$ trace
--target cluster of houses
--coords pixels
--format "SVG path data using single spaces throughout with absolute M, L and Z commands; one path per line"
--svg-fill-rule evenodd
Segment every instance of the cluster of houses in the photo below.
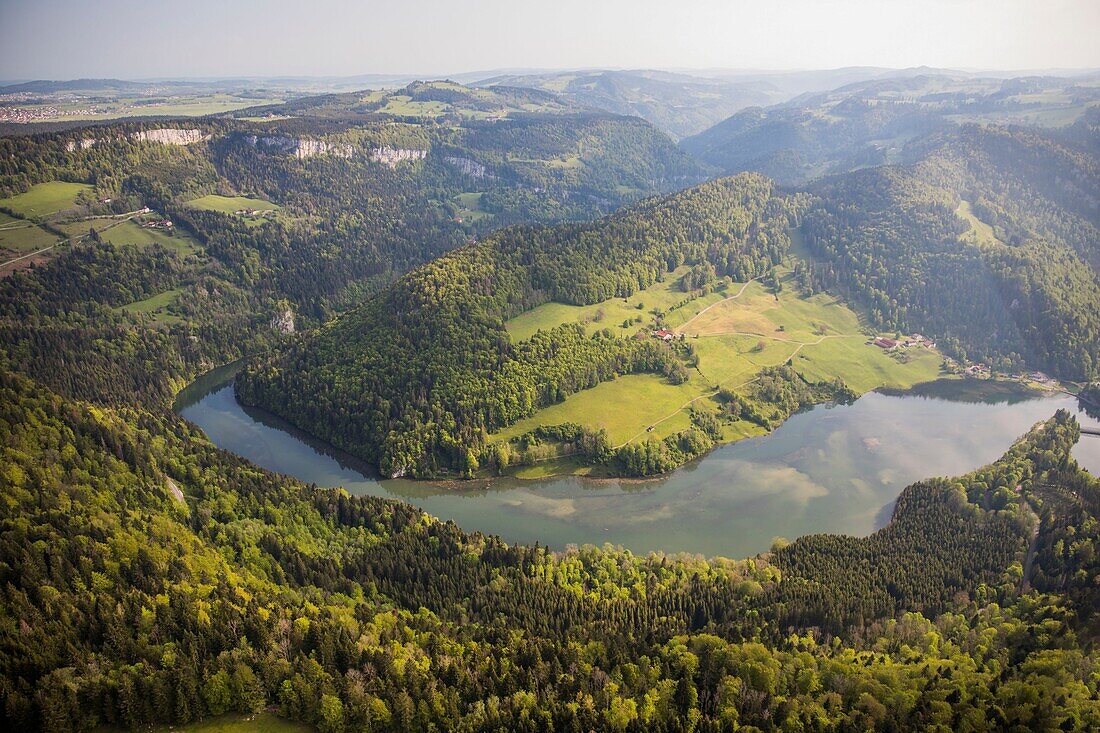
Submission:
M 253 208 L 245 208 L 234 211 L 235 215 L 240 216 L 255 217 L 266 216 L 270 216 L 274 215 L 275 211 L 274 209 L 267 209 L 261 210 Z
M 885 350 L 891 350 L 899 348 L 905 348 L 922 347 L 931 349 L 935 347 L 935 342 L 918 333 L 906 338 L 901 339 L 897 339 L 886 337 L 877 337 L 872 340 L 873 345 L 877 346 Z
M 172 221 L 168 219 L 154 219 L 152 220 L 145 221 L 141 224 L 144 228 L 169 230 L 173 229 L 174 225 Z

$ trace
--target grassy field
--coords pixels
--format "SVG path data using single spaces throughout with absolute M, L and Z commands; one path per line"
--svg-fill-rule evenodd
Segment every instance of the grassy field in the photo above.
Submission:
M 0 225 L 0 261 L 9 259 L 10 256 L 15 256 L 39 250 L 53 245 L 59 239 L 56 235 L 49 232 L 36 225 L 20 220 L 13 220 L 20 223 L 8 226 Z
M 964 219 L 970 223 L 972 228 L 970 233 L 966 235 L 972 239 L 974 244 L 981 246 L 994 245 L 1000 244 L 991 226 L 979 218 L 974 212 L 970 203 L 965 200 L 961 200 L 959 205 L 956 210 L 956 215 Z
M 691 425 L 687 406 L 713 407 L 716 387 L 745 388 L 762 368 L 789 363 L 808 380 L 840 378 L 860 394 L 879 387 L 905 388 L 940 377 L 942 358 L 937 351 L 918 347 L 887 352 L 869 343 L 873 335 L 856 312 L 830 294 L 803 295 L 796 287 L 789 270 L 780 270 L 782 286 L 777 296 L 759 282 L 730 285 L 719 292 L 685 302 L 689 295 L 680 290 L 678 281 L 687 268 L 682 268 L 657 284 L 626 299 L 617 298 L 586 307 L 547 303 L 505 323 L 513 340 L 527 339 L 537 330 L 571 322 L 582 322 L 590 332 L 609 327 L 622 337 L 631 337 L 643 326 L 654 323 L 653 308 L 662 312 L 666 327 L 685 336 L 700 361 L 689 382 L 677 386 L 656 375 L 627 375 L 575 394 L 493 435 L 493 440 L 507 440 L 539 426 L 569 422 L 606 429 L 613 445 L 673 434 Z M 516 476 L 527 477 L 585 470 L 564 458 L 517 470 Z M 725 426 L 725 441 L 761 434 L 764 430 L 744 421 Z
M 0 208 L 8 209 L 25 218 L 36 217 L 46 217 L 71 208 L 75 205 L 75 198 L 83 191 L 90 191 L 92 187 L 86 184 L 54 181 L 35 185 L 25 192 L 12 197 L 0 200 Z
M 493 215 L 480 209 L 480 202 L 483 192 L 466 192 L 458 195 L 455 200 L 459 207 L 458 215 L 467 221 L 477 221 Z
M 177 288 L 156 295 L 144 300 L 135 302 L 121 307 L 121 310 L 136 314 L 140 313 L 148 315 L 160 322 L 167 323 L 175 323 L 180 321 L 178 317 L 169 313 L 167 309 L 181 293 L 183 289 Z
M 62 223 L 55 226 L 71 236 L 82 237 L 88 233 L 89 229 L 94 228 L 103 240 L 118 245 L 130 244 L 142 247 L 156 243 L 181 255 L 192 254 L 200 248 L 198 242 L 188 234 L 180 230 L 173 230 L 170 234 L 167 230 L 147 228 L 133 220 L 105 219 Z
M 198 243 L 189 235 L 181 231 L 174 231 L 170 233 L 164 230 L 146 228 L 141 226 L 133 221 L 126 221 L 120 224 L 105 229 L 99 234 L 104 240 L 114 244 L 134 244 L 142 247 L 155 243 L 183 255 L 194 253 L 198 247 Z
M 171 730 L 175 733 L 315 733 L 315 729 L 305 724 L 286 720 L 266 712 L 248 716 L 237 714 L 231 714 L 196 723 L 176 726 L 163 726 L 151 729 L 155 733 L 166 733 Z
M 271 210 L 279 210 L 280 206 L 272 202 L 262 199 L 239 196 L 231 197 L 216 195 L 208 195 L 187 202 L 188 206 L 204 210 L 214 211 L 233 215 L 236 211 L 244 209 Z
M 624 375 L 613 381 L 602 383 L 591 389 L 573 394 L 560 403 L 543 409 L 531 417 L 510 426 L 494 436 L 506 439 L 520 435 L 538 426 L 574 422 L 606 430 L 613 443 L 617 445 L 626 441 L 655 422 L 677 411 L 687 402 L 703 395 L 707 391 L 701 380 L 693 380 L 681 385 L 670 385 L 664 378 L 648 374 Z M 685 421 L 678 429 L 688 426 L 685 412 Z
M 262 199 L 241 196 L 229 197 L 217 195 L 208 195 L 187 202 L 187 205 L 204 210 L 215 211 L 234 216 L 238 210 L 253 209 L 261 212 L 271 210 L 277 212 L 282 208 L 275 203 Z M 258 226 L 268 219 L 270 215 L 252 215 L 242 214 L 238 217 L 249 226 Z
M 707 305 L 720 301 L 724 294 L 714 293 L 681 305 L 690 296 L 680 290 L 679 280 L 690 268 L 682 267 L 670 274 L 662 281 L 625 299 L 617 298 L 586 306 L 577 306 L 558 303 L 547 303 L 509 320 L 504 326 L 514 341 L 526 340 L 538 330 L 546 330 L 565 323 L 575 322 L 585 324 L 590 334 L 607 327 L 623 335 L 635 333 L 643 324 L 633 323 L 624 328 L 622 322 L 642 317 L 644 323 L 652 322 L 651 310 L 658 309 L 666 313 L 665 320 L 673 328 L 685 322 Z

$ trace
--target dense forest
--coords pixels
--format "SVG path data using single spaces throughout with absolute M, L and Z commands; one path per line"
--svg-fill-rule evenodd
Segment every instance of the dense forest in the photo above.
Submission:
M 89 184 L 66 215 L 32 219 L 67 236 L 51 259 L 0 281 L 0 729 L 56 731 L 179 726 L 224 713 L 269 709 L 327 732 L 424 730 L 613 731 L 1087 730 L 1100 728 L 1100 596 L 1100 481 L 1078 468 L 1070 453 L 1080 427 L 1061 411 L 1026 434 L 996 462 L 964 476 L 922 480 L 901 492 L 890 525 L 866 538 L 811 535 L 747 559 L 633 553 L 611 545 L 555 551 L 465 531 L 407 504 L 303 484 L 218 449 L 168 407 L 177 390 L 207 368 L 249 355 L 238 394 L 395 473 L 467 475 L 503 460 L 486 433 L 578 391 L 634 371 L 685 379 L 681 346 L 563 325 L 514 344 L 503 322 L 543 302 L 586 304 L 628 295 L 689 264 L 687 287 L 764 275 L 794 252 L 791 228 L 800 229 L 813 258 L 800 260 L 806 285 L 842 290 L 884 328 L 920 328 L 954 351 L 1010 368 L 1026 361 L 1065 376 L 1097 375 L 1095 156 L 1081 142 L 1013 130 L 971 129 L 925 140 L 913 164 L 827 179 L 802 192 L 779 190 L 762 175 L 746 174 L 638 203 L 593 221 L 619 204 L 687 183 L 700 170 L 639 120 L 579 111 L 539 91 L 476 92 L 430 83 L 381 97 L 328 95 L 277 109 L 291 119 L 126 123 L 0 140 L 0 196 L 55 180 Z M 691 427 L 670 438 L 615 447 L 584 425 L 544 426 L 514 440 L 518 452 L 544 441 L 568 445 L 629 475 L 659 474 L 710 448 L 720 419 L 733 415 L 770 428 L 809 403 L 852 397 L 839 381 L 813 382 L 781 364 L 742 388 L 717 390 L 718 411 L 691 410 Z M 173 220 L 179 232 L 160 244 L 109 240 L 85 217 L 121 215 L 145 207 Z M 280 207 L 277 215 L 254 220 L 189 204 L 210 194 L 260 196 Z M 188 144 L 163 144 L 146 133 L 182 127 L 199 131 Z M 439 117 L 416 115 L 417 105 L 450 105 Z M 168 294 L 164 310 L 136 307 Z M 490 120 L 510 104 L 526 111 Z
M 1001 372 L 1021 368 L 1027 363 L 1073 381 L 1094 378 L 1100 369 L 1100 214 L 1089 202 L 1100 188 L 1100 170 L 1095 157 L 1038 132 L 972 126 L 922 142 L 927 149 L 918 163 L 903 167 L 885 166 L 824 179 L 810 188 L 817 197 L 802 221 L 806 241 L 818 261 L 811 268 L 820 287 L 838 288 L 864 304 L 880 329 L 929 332 L 954 356 L 990 363 Z M 969 207 L 973 220 L 960 215 L 961 205 Z
M 681 264 L 706 262 L 740 282 L 764 273 L 789 252 L 789 221 L 802 199 L 778 196 L 765 178 L 745 174 L 647 202 L 591 224 L 510 228 L 417 269 L 376 297 L 237 377 L 237 396 L 246 404 L 261 406 L 337 446 L 378 465 L 385 475 L 433 476 L 449 468 L 468 475 L 479 466 L 486 434 L 577 391 L 622 374 L 644 371 L 663 373 L 675 354 L 670 347 L 649 339 L 620 339 L 607 332 L 590 337 L 577 325 L 564 325 L 514 345 L 504 329 L 504 320 L 547 301 L 588 304 L 628 295 L 657 281 Z M 704 451 L 678 450 L 681 459 Z
M 904 490 L 890 526 L 866 539 L 811 536 L 745 561 L 653 555 L 643 558 L 610 546 L 557 553 L 464 532 L 401 503 L 308 486 L 261 470 L 213 446 L 170 412 L 102 409 L 56 396 L 26 379 L 3 371 L 0 376 L 5 444 L 0 463 L 8 497 L 0 511 L 2 713 L 7 728 L 56 731 L 185 723 L 210 715 L 276 706 L 281 715 L 313 723 L 322 731 L 487 730 L 829 730 L 914 728 L 1068 730 L 1100 726 L 1095 655 L 1082 651 L 1080 637 L 1095 622 L 1096 514 L 1100 482 L 1077 469 L 1068 453 L 1079 429 L 1065 412 L 1038 426 L 997 462 L 968 476 L 922 482 Z M 1043 509 L 1039 556 L 1031 578 L 1022 576 L 1020 563 L 1032 523 L 1031 502 Z

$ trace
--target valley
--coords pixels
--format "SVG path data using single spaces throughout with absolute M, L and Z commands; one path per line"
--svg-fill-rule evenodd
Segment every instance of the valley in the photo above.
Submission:
M 883 730 L 1088 730 L 1100 728 L 1100 478 L 1100 179 L 1096 72 L 1027 75 L 865 66 L 805 71 L 506 69 L 434 79 L 392 76 L 127 82 L 109 79 L 21 82 L 0 96 L 39 121 L 0 125 L 0 729 L 52 731 L 573 731 L 692 733 Z M 363 53 L 431 29 L 370 21 Z M 45 122 L 46 107 L 65 103 L 124 118 L 82 124 L 74 106 Z M 245 39 L 254 20 L 225 26 Z
M 740 558 L 767 551 L 776 537 L 794 538 L 820 532 L 865 536 L 886 525 L 900 489 L 924 476 L 965 473 L 996 457 L 1013 438 L 1056 409 L 1069 409 L 1083 425 L 1100 427 L 1100 421 L 1085 414 L 1071 397 L 985 380 L 928 381 L 919 392 L 868 393 L 851 405 L 817 406 L 793 416 L 767 435 L 759 428 L 664 476 L 643 480 L 592 477 L 592 467 L 555 459 L 516 469 L 503 477 L 463 482 L 414 481 L 379 477 L 369 465 L 304 433 L 269 413 L 241 406 L 232 395 L 232 370 L 221 370 L 182 391 L 174 409 L 201 428 L 214 443 L 265 468 L 322 486 L 340 486 L 352 493 L 411 501 L 438 518 L 515 542 L 565 550 L 570 545 L 623 546 L 634 553 L 687 553 Z M 631 401 L 651 376 L 626 376 L 582 393 L 607 395 L 619 409 L 597 412 L 603 420 L 648 408 L 646 400 Z M 1076 461 L 1095 474 L 1100 474 L 1100 438 L 1083 437 L 1072 451 Z

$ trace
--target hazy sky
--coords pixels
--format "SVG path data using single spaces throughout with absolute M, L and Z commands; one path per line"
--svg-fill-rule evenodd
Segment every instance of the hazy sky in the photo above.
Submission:
M 1059 67 L 1100 67 L 1100 0 L 360 0 L 0 0 L 0 79 L 40 78 L 271 75 L 346 75 L 362 73 L 436 74 L 507 67 L 732 68 L 774 69 L 825 68 L 855 65 L 1020 69 Z

